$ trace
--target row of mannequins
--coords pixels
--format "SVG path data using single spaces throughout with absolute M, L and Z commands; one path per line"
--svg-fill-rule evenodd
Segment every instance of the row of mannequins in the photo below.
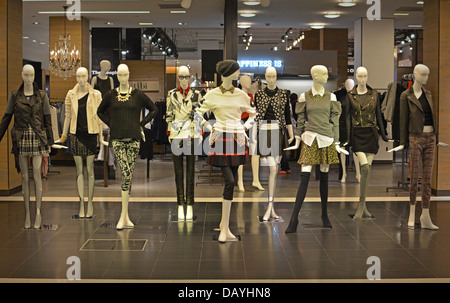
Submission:
M 386 136 L 382 122 L 377 92 L 368 85 L 368 70 L 362 66 L 356 70 L 356 87 L 348 87 L 344 112 L 335 94 L 325 90 L 324 85 L 328 80 L 328 69 L 321 65 L 312 66 L 313 89 L 301 94 L 294 112 L 298 115 L 295 134 L 292 125 L 288 93 L 277 87 L 277 71 L 272 67 L 267 68 L 265 75 L 267 86 L 250 95 L 251 79 L 245 75 L 241 77 L 239 64 L 233 60 L 224 60 L 217 64 L 216 69 L 223 83 L 203 96 L 189 86 L 190 72 L 188 67 L 182 66 L 178 71 L 179 86 L 168 93 L 166 118 L 168 123 L 167 134 L 172 147 L 178 208 L 178 220 L 193 220 L 195 155 L 205 132 L 209 132 L 207 160 L 208 164 L 221 169 L 224 182 L 219 242 L 236 241 L 236 237 L 229 228 L 230 213 L 234 192 L 235 180 L 242 180 L 242 169 L 250 154 L 254 179 L 252 185 L 259 190 L 264 190 L 258 179 L 259 160 L 264 158 L 269 168 L 268 201 L 266 210 L 262 218 L 266 221 L 280 219 L 275 210 L 275 190 L 282 151 L 301 149 L 298 162 L 301 166 L 300 182 L 288 227 L 285 233 L 295 233 L 299 222 L 299 214 L 306 195 L 313 165 L 320 165 L 320 191 L 323 228 L 332 228 L 327 212 L 328 192 L 328 174 L 331 164 L 339 164 L 339 154 L 349 155 L 346 147 L 350 147 L 360 162 L 360 199 L 354 219 L 372 218 L 366 206 L 366 193 L 373 159 L 378 150 L 378 137 L 391 142 Z M 79 217 L 93 217 L 92 203 L 94 187 L 93 162 L 98 145 L 111 146 L 121 171 L 121 187 L 122 209 L 116 228 L 120 230 L 135 227 L 128 214 L 133 173 L 141 139 L 145 139 L 141 129 L 157 115 L 157 108 L 145 93 L 128 85 L 130 73 L 127 65 L 121 64 L 117 67 L 118 87 L 114 89 L 112 80 L 105 74 L 110 68 L 109 62 L 101 61 L 102 72 L 89 83 L 88 69 L 81 67 L 76 71 L 76 85 L 67 93 L 64 129 L 60 141 L 53 142 L 48 96 L 34 84 L 34 67 L 25 64 L 22 71 L 23 85 L 16 91 L 11 92 L 0 127 L 1 141 L 14 115 L 14 124 L 11 134 L 18 171 L 22 174 L 22 191 L 25 203 L 25 228 L 31 228 L 28 165 L 31 159 L 36 191 L 36 214 L 34 228 L 40 228 L 42 220 L 40 209 L 42 198 L 40 171 L 43 156 L 48 155 L 50 148 L 68 148 L 60 144 L 69 139 L 77 171 L 76 182 L 80 200 Z M 448 146 L 438 140 L 436 115 L 430 92 L 423 87 L 427 82 L 430 70 L 425 65 L 417 65 L 414 70 L 415 83 L 402 94 L 400 106 L 401 137 L 399 146 L 389 152 L 410 148 L 411 157 L 410 214 L 407 227 L 414 228 L 418 178 L 421 174 L 423 211 L 420 219 L 422 228 L 439 229 L 432 222 L 429 214 L 432 172 L 435 146 Z M 83 162 L 85 158 L 88 177 L 88 206 L 84 208 Z M 345 114 L 347 134 L 345 142 L 340 142 L 339 119 Z M 103 139 L 103 124 L 111 129 L 108 142 Z M 213 113 L 215 120 L 206 119 L 206 114 Z M 233 86 L 238 79 L 243 89 Z M 147 114 L 141 118 L 142 109 L 147 109 Z M 186 173 L 183 165 L 186 157 Z

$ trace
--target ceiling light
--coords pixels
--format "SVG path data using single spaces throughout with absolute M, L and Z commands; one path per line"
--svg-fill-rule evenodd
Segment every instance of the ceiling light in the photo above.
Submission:
M 246 5 L 253 6 L 258 5 L 260 4 L 260 0 L 247 0 L 243 1 L 243 4 Z
M 325 26 L 322 24 L 312 24 L 311 27 L 313 29 L 323 29 Z
M 173 11 L 170 11 L 171 14 L 184 14 L 187 12 L 184 10 L 177 10 Z
M 422 5 L 424 4 L 424 1 L 417 1 L 417 3 L 415 4 Z
M 417 25 L 411 24 L 407 26 L 410 28 L 422 28 L 422 25 Z
M 254 11 L 250 11 L 246 10 L 248 11 L 242 11 L 240 12 L 240 16 L 245 17 L 252 17 L 256 16 L 256 13 Z
M 251 27 L 251 23 L 245 22 L 238 22 L 238 28 L 249 28 Z
M 151 22 L 140 22 L 139 25 L 144 26 L 150 26 L 154 24 Z
M 415 38 L 415 34 L 413 34 L 415 33 L 411 34 L 410 38 L 413 39 Z
M 81 11 L 77 13 L 84 14 L 148 14 L 151 12 L 149 11 Z M 40 11 L 37 13 L 42 14 L 65 14 L 65 12 L 63 11 Z
M 397 16 L 409 16 L 409 13 L 395 13 L 392 15 Z
M 29 39 L 29 37 L 25 36 L 21 38 L 25 39 Z
M 324 17 L 329 18 L 336 18 L 340 17 L 340 13 L 338 12 L 326 12 L 324 15 Z
M 40 22 L 36 21 L 32 23 L 35 25 L 38 25 L 39 23 Z
M 338 5 L 344 7 L 351 7 L 356 5 L 356 1 L 354 0 L 340 0 Z

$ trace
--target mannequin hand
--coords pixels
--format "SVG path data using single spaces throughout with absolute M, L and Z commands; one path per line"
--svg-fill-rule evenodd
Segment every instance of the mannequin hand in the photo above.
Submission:
M 107 147 L 108 145 L 109 147 L 109 143 L 105 141 L 102 139 L 100 139 L 100 144 L 101 144 Z
M 399 151 L 404 149 L 404 145 L 401 145 L 397 147 L 390 150 L 387 151 L 390 152 Z
M 438 142 L 437 145 L 438 146 L 444 147 L 448 147 L 449 145 L 446 143 L 442 142 Z
M 55 141 L 55 143 L 63 143 L 67 140 L 67 136 L 63 134 L 60 139 Z
M 346 147 L 349 143 L 350 142 L 345 142 L 342 146 L 342 147 Z
M 392 139 L 388 139 L 387 143 L 388 141 L 388 143 L 392 143 L 396 141 Z
M 145 135 L 143 131 L 143 130 L 142 126 L 140 130 L 141 130 L 141 135 L 143 142 L 146 142 L 145 137 Z
M 54 144 L 50 146 L 52 147 L 50 148 L 59 149 L 68 149 L 68 147 L 63 145 L 55 144 Z
M 349 155 L 349 152 L 344 149 L 342 149 L 338 143 L 335 143 L 335 147 L 338 153 L 342 153 L 346 155 Z
M 283 149 L 286 151 L 295 150 L 299 148 L 300 147 L 301 139 L 299 136 L 295 136 L 295 138 L 296 142 L 294 146 L 287 148 Z
M 288 139 L 288 143 L 289 145 L 294 141 L 295 137 L 292 137 Z

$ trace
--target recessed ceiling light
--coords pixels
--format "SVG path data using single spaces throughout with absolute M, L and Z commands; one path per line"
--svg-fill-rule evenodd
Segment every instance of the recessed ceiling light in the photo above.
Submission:
M 187 24 L 186 22 L 179 22 L 178 25 L 183 26 Z
M 407 13 L 395 13 L 392 15 L 397 16 L 408 16 L 411 14 Z
M 184 10 L 177 10 L 173 11 L 170 11 L 171 14 L 184 14 L 187 12 Z
M 240 16 L 245 17 L 252 17 L 256 16 L 256 13 L 254 11 L 244 10 L 245 11 L 241 11 L 239 12 Z
M 25 36 L 21 38 L 25 39 L 29 39 L 29 37 Z
M 112 22 L 108 22 L 110 21 L 104 23 L 107 25 L 114 25 L 114 23 Z
M 324 15 L 324 17 L 329 18 L 336 18 L 340 17 L 340 13 L 338 12 L 326 12 Z
M 415 4 L 422 5 L 424 4 L 424 1 L 417 1 L 417 3 Z
M 35 25 L 38 25 L 39 23 L 40 22 L 36 21 L 32 23 Z
M 150 26 L 154 24 L 151 22 L 140 22 L 139 25 L 144 26 Z
M 243 1 L 243 4 L 246 5 L 253 6 L 258 5 L 260 4 L 260 0 L 247 0 Z
M 408 27 L 413 28 L 422 28 L 422 25 L 417 25 L 411 24 L 409 25 L 408 26 Z
M 325 26 L 322 24 L 312 24 L 311 27 L 313 29 L 323 29 Z
M 356 5 L 356 1 L 354 0 L 340 0 L 338 5 L 344 7 L 351 7 Z
M 238 22 L 238 25 L 236 25 L 240 28 L 247 28 L 251 27 L 251 23 L 245 22 Z

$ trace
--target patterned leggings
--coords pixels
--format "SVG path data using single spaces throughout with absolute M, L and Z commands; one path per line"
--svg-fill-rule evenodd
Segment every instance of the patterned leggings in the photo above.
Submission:
M 431 185 L 431 181 L 433 168 L 436 142 L 436 136 L 434 132 L 429 133 L 424 133 L 420 135 L 410 134 L 409 138 L 411 171 L 410 172 L 410 205 L 416 205 L 416 197 L 418 189 L 418 180 L 422 169 L 422 176 L 421 180 L 422 190 L 422 208 L 430 208 Z
M 112 145 L 114 152 L 116 158 L 120 167 L 121 173 L 121 190 L 131 192 L 131 187 L 133 171 L 134 171 L 135 163 L 140 147 L 140 142 L 136 140 L 112 140 Z

